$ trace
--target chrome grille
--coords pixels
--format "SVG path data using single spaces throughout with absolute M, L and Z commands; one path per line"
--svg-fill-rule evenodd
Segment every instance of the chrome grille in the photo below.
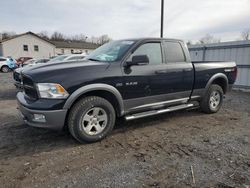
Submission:
M 24 75 L 22 75 L 21 78 L 21 83 L 23 83 L 23 86 L 25 94 L 32 99 L 38 99 L 38 96 L 36 88 L 31 78 L 28 77 Z

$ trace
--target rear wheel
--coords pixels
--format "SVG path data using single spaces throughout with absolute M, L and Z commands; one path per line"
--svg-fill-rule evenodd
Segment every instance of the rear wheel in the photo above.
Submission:
M 106 99 L 99 97 L 94 96 L 90 96 L 82 99 L 75 104 L 71 110 L 68 117 L 68 124 L 69 130 L 73 137 L 80 142 L 94 142 L 102 139 L 109 134 L 112 130 L 114 126 L 116 117 L 114 109 L 112 105 Z
M 8 66 L 2 66 L 1 69 L 1 71 L 5 73 L 9 72 L 9 70 L 10 70 Z
M 220 108 L 222 104 L 223 100 L 223 92 L 222 88 L 218 85 L 214 84 L 210 86 L 201 103 L 201 108 L 203 112 L 208 113 L 216 113 Z

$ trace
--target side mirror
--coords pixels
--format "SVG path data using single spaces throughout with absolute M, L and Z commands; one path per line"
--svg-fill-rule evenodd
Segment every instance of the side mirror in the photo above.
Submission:
M 127 66 L 140 65 L 145 65 L 149 64 L 149 59 L 147 55 L 136 55 L 138 56 L 133 56 L 132 59 L 132 61 L 126 63 Z

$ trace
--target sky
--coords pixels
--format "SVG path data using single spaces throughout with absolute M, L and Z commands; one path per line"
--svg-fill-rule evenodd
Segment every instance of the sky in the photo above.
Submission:
M 89 37 L 107 34 L 113 39 L 118 39 L 140 37 L 159 37 L 160 33 L 160 12 L 161 0 L 1 0 L 0 13 L 0 31 L 13 31 L 20 33 L 31 31 L 37 33 L 41 31 L 47 31 L 51 35 L 54 31 L 58 31 L 67 35 L 84 34 Z M 199 39 L 207 34 L 213 35 L 214 37 L 219 38 L 223 41 L 227 41 L 240 39 L 240 34 L 243 30 L 250 29 L 250 0 L 165 0 L 164 33 L 164 37 L 169 38 L 177 38 L 194 41 Z

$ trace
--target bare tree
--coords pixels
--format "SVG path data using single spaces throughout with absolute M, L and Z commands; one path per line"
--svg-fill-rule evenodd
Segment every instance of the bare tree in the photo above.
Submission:
M 39 36 L 43 38 L 48 40 L 49 38 L 48 32 L 46 31 L 41 31 L 41 32 L 37 34 Z
M 102 45 L 112 40 L 108 35 L 102 35 L 98 37 L 93 36 L 89 38 L 84 34 L 77 34 L 70 36 L 64 35 L 63 33 L 56 31 L 50 36 L 48 32 L 46 31 L 42 31 L 38 33 L 37 34 L 37 35 L 43 38 L 48 40 L 61 41 L 69 41 L 84 42 L 88 42 L 96 44 Z M 2 31 L 4 32 L 0 32 L 0 41 L 6 39 L 10 38 L 16 35 L 16 33 L 14 32 Z
M 12 31 L 4 31 L 0 33 L 1 37 L 1 41 L 2 40 L 8 39 L 16 35 L 16 33 Z
M 64 41 L 66 38 L 65 37 L 62 33 L 55 31 L 51 36 L 50 40 L 51 38 L 51 40 L 60 41 Z
M 110 36 L 107 35 L 103 35 L 99 37 L 98 36 L 98 40 L 97 43 L 101 45 L 105 44 L 106 43 L 111 41 L 112 39 L 108 37 Z
M 88 37 L 86 35 L 82 34 L 77 34 L 70 37 L 67 37 L 68 40 L 82 42 L 86 42 L 86 41 Z
M 98 42 L 98 37 L 93 36 L 89 38 L 85 41 L 87 42 L 94 43 L 92 44 L 97 44 Z
M 217 43 L 221 42 L 220 41 L 220 39 L 219 38 L 215 38 L 215 37 L 209 34 L 207 34 L 199 40 L 199 43 L 202 44 Z
M 249 40 L 250 38 L 250 29 L 244 29 L 246 30 L 242 31 L 241 36 L 243 40 Z

